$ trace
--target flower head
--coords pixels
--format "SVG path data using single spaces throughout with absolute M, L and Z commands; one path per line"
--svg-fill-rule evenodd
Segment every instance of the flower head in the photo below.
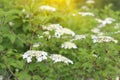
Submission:
M 85 34 L 83 35 L 75 35 L 73 39 L 71 41 L 79 40 L 84 39 L 85 39 L 87 35 Z
M 80 14 L 82 16 L 95 16 L 93 13 L 89 12 L 78 12 L 78 14 Z
M 73 49 L 71 48 L 76 49 L 77 47 L 74 43 L 70 42 L 64 42 L 61 46 L 61 48 L 68 49 Z
M 89 4 L 94 4 L 96 2 L 93 0 L 87 0 L 86 3 Z
M 37 62 L 41 62 L 43 60 L 47 59 L 47 52 L 41 51 L 29 50 L 23 54 L 23 59 L 27 59 L 28 64 L 29 63 L 32 62 L 32 57 L 36 57 L 37 61 Z
M 98 26 L 99 28 L 104 27 L 108 24 L 112 24 L 115 20 L 115 19 L 108 17 L 109 18 L 105 18 L 104 20 L 99 19 L 95 19 L 101 24 Z
M 86 6 L 82 6 L 81 8 L 85 10 L 89 10 L 90 9 Z
M 62 29 L 62 26 L 59 24 L 50 24 L 49 26 L 45 26 L 41 27 L 44 29 L 42 30 L 46 30 L 50 31 Z
M 112 37 L 108 36 L 98 36 L 92 35 L 92 38 L 94 43 L 99 42 L 97 43 L 106 42 L 113 42 L 117 43 L 119 42 Z
M 35 43 L 34 42 L 33 47 L 39 47 L 40 45 L 40 43 Z
M 9 22 L 9 26 L 12 26 L 10 27 L 14 26 L 14 23 L 13 22 Z
M 40 9 L 43 10 L 55 12 L 56 10 L 56 8 L 46 5 L 40 6 Z
M 55 37 L 60 38 L 60 36 L 64 35 L 65 34 L 74 36 L 75 34 L 73 31 L 67 28 L 61 28 L 63 29 L 59 29 L 55 31 Z
M 51 54 L 49 57 L 55 62 L 53 63 L 61 62 L 65 62 L 63 63 L 69 64 L 69 63 L 73 64 L 73 61 L 61 55 L 56 54 Z
M 100 29 L 98 28 L 93 28 L 91 31 L 94 33 L 100 33 Z

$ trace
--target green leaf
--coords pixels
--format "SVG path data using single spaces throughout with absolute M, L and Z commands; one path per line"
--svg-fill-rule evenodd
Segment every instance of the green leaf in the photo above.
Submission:
M 31 80 L 31 76 L 26 72 L 21 72 L 17 74 L 15 75 L 17 75 L 19 80 Z
M 16 35 L 13 33 L 9 35 L 8 36 L 9 40 L 10 38 L 11 43 L 14 43 L 16 39 Z
M 31 78 L 34 80 L 42 80 L 42 78 L 40 76 L 36 75 L 35 75 Z

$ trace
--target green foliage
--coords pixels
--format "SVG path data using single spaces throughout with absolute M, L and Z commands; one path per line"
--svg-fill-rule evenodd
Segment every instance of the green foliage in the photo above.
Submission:
M 96 80 L 103 80 L 108 79 L 115 80 L 115 76 L 120 75 L 120 38 L 119 33 L 115 34 L 114 35 L 115 32 L 120 30 L 120 24 L 117 29 L 113 28 L 113 26 L 120 21 L 119 15 L 119 11 L 114 12 L 110 7 L 110 6 L 105 7 L 105 9 L 93 9 L 87 10 L 95 13 L 95 16 L 82 16 L 78 14 L 76 13 L 79 11 L 88 12 L 85 10 L 70 10 L 66 11 L 59 8 L 56 9 L 59 11 L 53 12 L 46 11 L 42 11 L 38 8 L 43 3 L 38 0 L 0 0 L 0 58 L 0 75 L 3 75 L 6 80 L 9 78 L 11 80 L 87 80 L 91 78 L 95 79 Z M 42 29 L 43 24 L 44 25 L 48 25 L 51 24 L 59 24 L 66 28 L 70 28 L 72 30 L 77 34 L 87 34 L 87 38 L 79 40 L 73 41 L 77 46 L 79 48 L 75 49 L 65 49 L 61 48 L 61 44 L 72 39 L 74 37 L 67 35 L 62 35 L 64 36 L 62 37 L 67 36 L 67 38 L 56 38 L 54 37 L 49 39 L 48 35 L 42 33 L 46 31 Z M 70 65 L 63 63 L 55 63 L 49 59 L 41 62 L 35 62 L 36 60 L 37 59 L 33 58 L 31 63 L 27 63 L 25 59 L 22 58 L 22 55 L 27 51 L 31 49 L 34 50 L 41 50 L 45 51 L 49 53 L 49 55 L 54 53 L 59 54 L 65 56 L 73 61 L 75 63 Z M 90 31 L 99 24 L 96 20 L 96 18 L 99 18 L 104 19 L 108 17 L 113 17 L 116 21 L 111 24 L 107 24 L 106 27 L 101 28 L 101 29 L 105 34 L 107 36 L 111 36 L 118 40 L 118 42 L 116 45 L 114 42 L 102 43 L 93 43 L 92 38 L 91 40 L 91 35 L 95 35 Z M 39 47 L 33 47 L 34 42 L 35 43 L 39 43 L 40 42 L 41 43 Z M 52 35 L 56 32 L 52 31 L 51 30 L 50 35 Z M 38 35 L 45 37 L 43 38 L 38 38 Z M 73 14 L 77 14 L 76 16 L 71 15 Z M 96 56 L 98 57 L 94 56 L 93 55 L 98 55 Z M 25 3 L 23 2 L 26 1 Z

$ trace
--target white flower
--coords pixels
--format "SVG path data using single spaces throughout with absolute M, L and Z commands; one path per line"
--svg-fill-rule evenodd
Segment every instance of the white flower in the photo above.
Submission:
M 49 31 L 45 31 L 44 33 L 43 31 L 43 34 L 48 35 L 50 35 Z
M 33 47 L 39 47 L 40 45 L 40 43 L 37 43 L 33 44 Z
M 89 12 L 79 12 L 77 13 L 83 16 L 95 16 L 93 13 Z
M 89 10 L 90 9 L 86 6 L 82 6 L 81 8 L 85 10 Z
M 120 33 L 120 29 L 119 31 L 113 33 L 117 34 Z
M 9 22 L 9 26 L 14 26 L 14 23 L 13 22 Z
M 0 80 L 3 80 L 3 76 L 1 74 L 0 76 Z
M 24 9 L 22 9 L 23 14 L 26 10 Z
M 27 63 L 33 62 L 32 61 L 32 57 L 30 56 L 31 57 L 27 57 Z
M 63 35 L 65 34 L 74 36 L 75 34 L 73 31 L 67 28 L 63 28 L 60 24 L 52 24 L 50 25 L 41 27 L 44 29 L 42 30 L 55 31 L 55 33 L 53 37 L 59 38 Z
M 116 80 L 120 80 L 120 78 L 117 74 L 116 79 Z
M 116 29 L 120 28 L 120 24 L 118 23 L 116 23 L 114 27 L 114 29 Z
M 60 38 L 61 36 L 65 34 L 75 36 L 75 33 L 71 30 L 67 28 L 63 28 L 61 29 L 55 30 L 55 36 L 56 38 Z
M 101 36 L 105 34 L 106 33 L 101 32 L 100 31 L 97 35 Z
M 101 28 L 104 27 L 108 24 L 112 24 L 115 20 L 115 19 L 109 17 L 107 18 L 103 19 L 105 20 L 95 19 L 100 23 L 102 23 L 97 27 Z
M 44 38 L 44 36 L 38 35 L 38 38 Z
M 57 54 L 51 54 L 49 57 L 55 62 L 53 63 L 61 62 L 65 62 L 63 63 L 69 64 L 69 63 L 73 64 L 73 61 L 61 55 Z
M 47 26 L 42 26 L 43 30 L 46 30 L 50 31 L 62 29 L 62 26 L 59 24 L 51 24 Z
M 19 69 L 16 68 L 15 71 L 18 72 L 19 72 Z
M 93 0 L 87 0 L 86 3 L 89 4 L 94 4 L 96 2 Z
M 77 15 L 73 13 L 72 16 L 76 16 Z
M 85 34 L 83 35 L 75 35 L 73 39 L 70 41 L 78 40 L 85 39 L 87 35 Z
M 106 42 L 113 42 L 118 43 L 118 40 L 116 40 L 113 38 L 109 36 L 98 36 L 92 35 L 92 38 L 94 43 L 99 42 L 97 43 Z
M 107 18 L 101 23 L 104 24 L 110 24 L 116 20 L 112 18 Z
M 22 54 L 23 59 L 24 59 L 30 56 L 26 53 L 25 52 L 23 56 Z
M 77 47 L 74 43 L 70 42 L 64 42 L 61 46 L 61 48 L 68 49 L 73 49 L 71 48 L 76 49 Z
M 44 33 L 43 31 L 43 34 L 48 36 L 48 39 L 52 38 L 51 37 L 50 32 L 49 31 L 45 31 Z
M 56 10 L 56 8 L 46 5 L 40 6 L 40 9 L 43 10 L 55 12 Z
M 75 34 L 73 31 L 67 28 L 64 28 L 60 30 L 63 31 L 64 34 L 68 34 L 74 36 Z
M 30 14 L 26 14 L 25 18 L 30 18 Z
M 23 59 L 27 58 L 25 59 L 27 59 L 27 63 L 33 62 L 32 61 L 32 57 L 36 57 L 37 61 L 37 62 L 41 62 L 43 60 L 47 59 L 47 52 L 41 51 L 29 50 L 23 54 Z
M 98 28 L 93 28 L 91 31 L 94 33 L 100 33 L 100 29 Z
M 104 22 L 103 21 L 102 19 L 96 18 L 95 20 L 100 23 Z
M 98 55 L 94 54 L 91 56 L 98 58 Z

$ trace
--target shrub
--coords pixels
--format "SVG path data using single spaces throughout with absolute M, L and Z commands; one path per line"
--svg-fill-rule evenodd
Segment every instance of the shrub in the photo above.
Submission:
M 18 0 L 19 1 L 12 0 L 6 2 L 6 0 L 1 0 L 2 4 L 0 11 L 0 57 L 1 55 L 0 62 L 0 74 L 4 76 L 5 80 L 62 80 L 86 80 L 90 79 L 101 80 L 107 79 L 108 80 L 112 79 L 113 80 L 120 74 L 120 49 L 120 45 L 119 41 L 120 41 L 119 35 L 120 31 L 119 32 L 120 27 L 119 20 L 119 12 L 113 12 L 108 6 L 103 10 L 91 9 L 85 10 L 79 9 L 81 10 L 69 10 L 65 12 L 64 10 L 60 9 L 54 5 L 49 6 L 44 5 L 45 10 L 41 10 L 39 6 L 43 6 L 42 1 L 40 5 L 38 0 L 26 0 L 26 2 Z M 8 7 L 5 6 L 9 3 Z M 107 11 L 110 12 L 109 16 Z

